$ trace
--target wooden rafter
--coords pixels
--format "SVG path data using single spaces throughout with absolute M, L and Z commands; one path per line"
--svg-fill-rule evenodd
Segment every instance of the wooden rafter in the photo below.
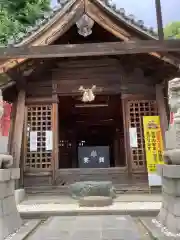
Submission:
M 42 46 L 33 46 L 29 47 L 25 46 L 19 47 L 4 48 L 0 48 L 0 59 L 17 58 L 46 58 L 67 57 L 94 56 L 111 55 L 134 54 L 142 53 L 159 52 L 175 52 L 180 51 L 180 40 L 167 40 L 162 42 L 155 40 L 138 40 L 140 41 L 118 42 L 105 43 L 79 44 L 56 45 Z

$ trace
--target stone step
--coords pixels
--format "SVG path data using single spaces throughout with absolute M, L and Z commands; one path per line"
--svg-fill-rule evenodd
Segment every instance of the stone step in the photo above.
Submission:
M 104 207 L 79 207 L 78 204 L 49 204 L 23 205 L 21 203 L 18 207 L 18 210 L 22 218 L 27 219 L 37 219 L 41 218 L 41 219 L 52 216 L 68 216 L 91 215 L 129 215 L 135 217 L 150 217 L 148 216 L 154 217 L 158 215 L 160 209 L 161 203 L 162 202 L 153 202 L 155 203 L 149 202 L 132 202 L 134 203 L 126 202 L 122 202 L 118 203 L 114 203 L 113 205 Z

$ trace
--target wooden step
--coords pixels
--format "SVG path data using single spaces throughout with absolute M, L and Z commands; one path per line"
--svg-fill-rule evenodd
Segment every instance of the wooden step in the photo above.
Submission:
M 130 194 L 147 193 L 160 193 L 161 191 L 161 187 L 154 187 L 150 189 L 148 185 L 144 183 L 144 184 L 131 185 L 129 184 L 116 184 L 114 185 L 117 194 Z M 65 185 L 67 186 L 49 186 L 33 187 L 29 187 L 25 188 L 26 192 L 29 194 L 49 195 L 69 195 L 69 185 Z
M 46 195 L 50 194 L 59 195 L 69 195 L 69 191 L 68 186 L 59 186 L 61 187 L 53 186 L 39 186 L 37 187 L 26 187 L 25 189 L 26 193 L 31 194 L 35 194 Z
M 76 182 L 83 181 L 111 181 L 116 188 L 117 192 L 121 193 L 129 191 L 130 192 L 149 191 L 147 178 L 147 174 L 145 173 L 128 174 L 127 168 L 118 167 L 114 168 L 104 168 L 96 169 L 98 168 L 88 169 L 59 169 L 56 173 L 55 178 L 56 180 L 54 185 L 52 185 L 52 177 L 48 175 L 48 179 L 43 176 L 34 176 L 30 179 L 26 178 L 26 182 L 25 187 L 28 192 L 35 192 L 39 193 L 45 191 L 43 192 L 47 193 L 68 194 L 68 186 Z
M 115 184 L 122 183 L 127 183 L 129 177 L 126 168 L 101 168 L 99 169 L 96 168 L 92 169 L 61 169 L 58 171 L 57 172 L 57 177 L 56 184 L 58 185 L 62 183 L 63 181 L 63 184 L 71 184 L 75 182 L 82 181 L 112 181 L 114 185 Z

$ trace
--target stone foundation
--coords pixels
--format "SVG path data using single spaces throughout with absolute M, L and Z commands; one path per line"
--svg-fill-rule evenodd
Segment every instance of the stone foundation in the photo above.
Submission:
M 17 205 L 21 203 L 25 198 L 26 195 L 25 190 L 26 189 L 16 189 L 14 195 L 15 193 L 15 200 Z
M 110 197 L 98 196 L 87 196 L 89 197 L 84 197 L 79 199 L 79 206 L 82 207 L 101 207 L 108 206 L 112 205 L 113 201 L 114 200 Z
M 17 210 L 14 193 L 15 185 L 15 180 L 20 178 L 20 169 L 18 168 L 12 168 L 10 169 L 0 169 L 0 240 L 2 240 L 13 233 L 18 229 L 21 227 L 21 219 L 18 211 Z
M 162 202 L 162 206 L 160 210 L 160 212 L 158 216 L 158 220 L 166 227 L 167 227 L 168 231 L 172 233 L 180 233 L 180 166 L 178 165 L 159 165 L 158 167 L 158 171 L 162 178 L 162 197 L 163 195 Z

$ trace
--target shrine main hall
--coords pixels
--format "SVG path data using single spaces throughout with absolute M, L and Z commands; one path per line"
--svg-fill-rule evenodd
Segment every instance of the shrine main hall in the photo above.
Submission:
M 177 76 L 178 66 L 173 60 L 173 56 L 154 52 L 130 54 L 119 54 L 115 51 L 108 54 L 108 46 L 114 46 L 118 42 L 123 42 L 144 40 L 157 40 L 157 36 L 153 29 L 145 26 L 142 20 L 135 20 L 132 14 L 127 16 L 124 9 L 119 9 L 106 1 L 94 0 L 71 0 L 48 13 L 44 14 L 44 18 L 38 20 L 35 26 L 28 27 L 26 33 L 20 33 L 13 42 L 13 46 L 36 46 L 51 45 L 61 47 L 62 51 L 61 57 L 53 57 L 41 58 L 27 58 L 9 59 L 0 63 L 3 97 L 5 101 L 12 103 L 11 122 L 8 147 L 10 152 L 14 157 L 16 166 L 20 166 L 21 170 L 20 186 L 27 188 L 57 185 L 58 186 L 67 186 L 73 182 L 89 180 L 109 180 L 118 185 L 139 185 L 144 184 L 148 185 L 143 120 L 143 116 L 159 116 L 162 135 L 162 139 L 168 126 L 169 112 L 167 97 L 168 81 Z M 69 49 L 75 49 L 77 54 L 68 54 Z M 102 49 L 100 54 L 93 50 L 98 48 Z

